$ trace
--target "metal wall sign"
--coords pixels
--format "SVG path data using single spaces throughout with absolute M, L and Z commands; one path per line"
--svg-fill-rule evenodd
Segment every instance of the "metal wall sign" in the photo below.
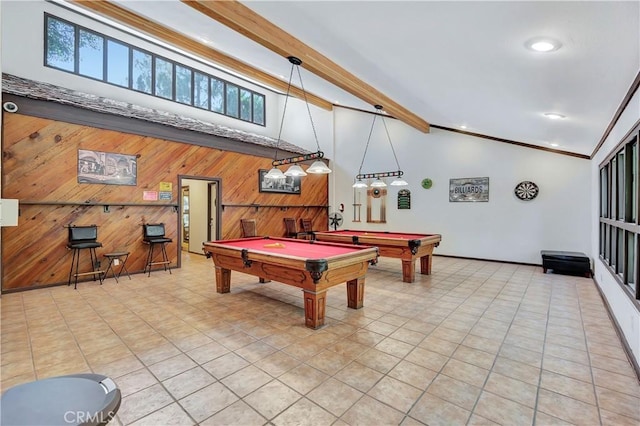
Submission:
M 408 189 L 403 189 L 398 191 L 397 200 L 397 208 L 400 209 L 410 209 L 411 207 L 411 193 Z
M 450 183 L 449 202 L 489 202 L 489 177 L 480 177 L 478 178 L 462 178 L 450 179 Z

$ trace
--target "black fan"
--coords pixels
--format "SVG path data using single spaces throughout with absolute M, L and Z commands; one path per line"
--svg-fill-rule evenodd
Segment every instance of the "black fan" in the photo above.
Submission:
M 329 228 L 333 227 L 333 230 L 337 230 L 337 228 L 341 226 L 343 222 L 343 218 L 340 212 L 334 212 L 329 214 Z

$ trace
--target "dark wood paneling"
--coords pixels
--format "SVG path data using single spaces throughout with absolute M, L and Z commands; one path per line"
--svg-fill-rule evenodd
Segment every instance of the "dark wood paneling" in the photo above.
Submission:
M 175 207 L 178 203 L 178 174 L 220 179 L 224 209 L 220 223 L 222 239 L 240 238 L 240 218 L 246 217 L 258 219 L 258 230 L 261 235 L 284 236 L 284 217 L 310 217 L 318 229 L 327 229 L 327 210 L 328 196 L 328 180 L 326 176 L 311 175 L 303 177 L 301 195 L 260 193 L 258 189 L 258 169 L 269 169 L 272 159 L 157 138 L 19 114 L 3 113 L 2 197 L 21 199 L 18 227 L 2 228 L 2 290 L 6 291 L 66 283 L 71 262 L 71 252 L 66 249 L 67 233 L 65 226 L 96 224 L 103 248 L 98 250 L 99 256 L 109 251 L 125 249 L 131 252 L 127 265 L 132 273 L 142 271 L 148 247 L 142 243 L 142 223 L 165 222 L 167 234 L 174 242 L 167 247 L 172 266 L 179 266 L 179 216 Z M 138 182 L 136 186 L 81 184 L 77 182 L 77 149 L 138 155 Z M 160 182 L 171 182 L 173 187 L 173 200 L 158 201 L 156 207 L 143 200 L 143 190 L 159 190 Z M 311 207 L 254 207 L 246 204 L 277 206 L 315 206 Z M 102 204 L 109 204 L 108 213 Z

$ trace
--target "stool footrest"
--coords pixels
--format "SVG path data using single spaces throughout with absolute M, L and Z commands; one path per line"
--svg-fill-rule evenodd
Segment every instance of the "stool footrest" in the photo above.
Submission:
M 106 272 L 104 271 L 93 271 L 91 272 L 78 273 L 72 275 L 74 276 L 81 276 L 90 275 L 103 274 Z

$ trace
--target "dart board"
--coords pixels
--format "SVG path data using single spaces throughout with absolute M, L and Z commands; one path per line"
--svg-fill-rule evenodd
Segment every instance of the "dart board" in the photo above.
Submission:
M 514 192 L 517 198 L 524 201 L 530 201 L 534 199 L 538 195 L 539 191 L 538 186 L 534 183 L 530 181 L 524 181 L 515 186 Z

